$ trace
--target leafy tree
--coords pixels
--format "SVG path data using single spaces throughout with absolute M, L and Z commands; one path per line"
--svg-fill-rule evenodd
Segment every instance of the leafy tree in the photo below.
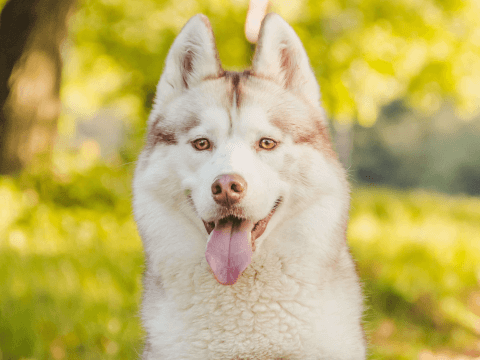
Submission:
M 480 94 L 480 28 L 477 24 L 479 5 L 475 0 L 458 1 L 454 0 L 400 0 L 393 2 L 378 0 L 299 0 L 287 1 L 275 0 L 272 8 L 292 24 L 304 43 L 322 88 L 323 99 L 328 115 L 340 124 L 360 123 L 366 127 L 374 123 L 381 107 L 396 99 L 404 99 L 408 105 L 428 114 L 436 111 L 445 100 L 453 100 L 460 116 L 469 117 L 477 113 Z M 103 107 L 113 108 L 123 118 L 137 124 L 146 117 L 168 49 L 179 30 L 192 15 L 202 12 L 209 16 L 216 34 L 221 58 L 226 69 L 249 67 L 253 48 L 245 39 L 243 29 L 248 2 L 244 0 L 223 1 L 173 0 L 82 0 L 71 22 L 69 41 L 63 52 L 66 58 L 61 95 L 64 111 L 59 124 L 59 132 L 70 135 L 78 117 L 89 117 Z M 33 37 L 28 41 L 31 55 L 43 61 L 30 61 L 24 52 L 16 65 L 17 72 L 2 77 L 3 87 L 10 78 L 10 97 L 15 100 L 29 88 L 25 83 L 37 84 L 44 96 L 39 100 L 26 100 L 27 107 L 15 101 L 3 109 L 16 126 L 10 126 L 4 116 L 0 158 L 18 168 L 38 150 L 49 151 L 54 138 L 57 116 L 60 110 L 58 99 L 61 63 L 59 48 L 65 26 L 65 18 L 73 1 L 41 0 L 33 13 L 38 18 Z M 8 142 L 7 126 L 16 132 L 18 141 Z M 4 48 L 12 37 L 4 36 L 1 43 Z M 8 153 L 6 143 L 15 144 Z M 21 0 L 11 0 L 11 4 L 21 4 Z M 48 47 L 48 38 L 56 46 Z M 20 83 L 20 73 L 25 81 Z M 42 115 L 50 114 L 41 121 Z
M 0 21 L 0 173 L 10 173 L 18 171 L 25 165 L 31 162 L 36 154 L 49 152 L 54 142 L 56 131 L 57 119 L 61 109 L 59 95 L 61 68 L 60 45 L 66 33 L 66 18 L 74 0 L 9 0 L 3 8 Z
M 427 113 L 433 113 L 447 99 L 454 100 L 460 114 L 466 117 L 476 114 L 480 94 L 480 28 L 478 24 L 479 4 L 472 0 L 460 1 L 452 0 L 401 0 L 393 2 L 381 0 L 308 0 L 286 1 L 276 0 L 271 8 L 292 24 L 304 43 L 322 88 L 323 100 L 329 116 L 340 122 L 347 123 L 356 122 L 368 126 L 375 122 L 380 108 L 398 98 L 406 98 L 407 104 Z M 221 59 L 226 68 L 249 67 L 252 49 L 245 39 L 243 28 L 247 7 L 247 1 L 144 0 L 83 0 L 71 28 L 71 42 L 63 98 L 70 111 L 87 114 L 107 104 L 132 119 L 144 118 L 149 106 L 169 47 L 182 26 L 193 15 L 201 11 L 209 16 L 216 35 Z M 64 116 L 65 124 L 72 120 L 72 116 Z

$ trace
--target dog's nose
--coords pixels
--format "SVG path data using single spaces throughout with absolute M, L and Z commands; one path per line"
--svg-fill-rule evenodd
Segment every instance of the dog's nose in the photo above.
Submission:
M 230 206 L 235 204 L 239 202 L 244 196 L 246 191 L 247 185 L 246 181 L 240 175 L 234 174 L 227 174 L 218 176 L 212 185 L 211 189 L 214 200 L 219 204 L 223 206 Z

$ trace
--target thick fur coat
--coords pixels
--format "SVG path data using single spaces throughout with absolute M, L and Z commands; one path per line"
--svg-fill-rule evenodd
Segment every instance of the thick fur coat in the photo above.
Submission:
M 143 360 L 199 359 L 329 359 L 365 359 L 366 347 L 361 321 L 363 308 L 361 289 L 345 237 L 349 206 L 349 189 L 345 172 L 332 149 L 327 123 L 320 102 L 319 88 L 303 46 L 292 28 L 278 15 L 269 13 L 263 21 L 252 69 L 241 73 L 223 71 L 220 64 L 210 24 L 205 16 L 197 15 L 186 24 L 170 49 L 149 121 L 145 148 L 139 158 L 134 179 L 134 213 L 144 245 L 146 260 L 142 317 L 147 336 Z

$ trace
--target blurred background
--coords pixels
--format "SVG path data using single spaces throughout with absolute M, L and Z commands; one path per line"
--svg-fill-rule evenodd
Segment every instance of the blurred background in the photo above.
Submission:
M 233 70 L 249 67 L 254 47 L 246 39 L 244 31 L 248 0 L 9 0 L 0 0 L 0 277 L 0 359 L 135 359 L 141 354 L 143 334 L 138 319 L 143 265 L 142 246 L 132 218 L 130 185 L 136 158 L 142 145 L 146 121 L 168 49 L 179 30 L 192 15 L 202 12 L 210 18 L 224 67 Z M 348 237 L 364 285 L 367 307 L 364 323 L 370 344 L 370 359 L 480 359 L 480 14 L 480 3 L 475 0 L 282 0 L 272 2 L 269 9 L 280 14 L 294 27 L 304 44 L 320 84 L 337 151 L 347 168 L 353 188 L 351 217 Z

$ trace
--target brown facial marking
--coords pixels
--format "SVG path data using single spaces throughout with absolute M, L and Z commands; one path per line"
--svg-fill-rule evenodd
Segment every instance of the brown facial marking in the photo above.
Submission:
M 235 103 L 239 104 L 238 103 L 239 97 L 238 90 L 238 86 L 240 82 L 240 73 L 232 71 L 225 71 L 224 75 L 227 82 L 231 82 L 231 89 L 229 94 L 230 96 L 230 103 L 232 104 L 234 100 L 234 96 L 235 98 Z
M 249 70 L 248 73 L 248 75 L 256 78 L 259 79 L 275 83 L 278 83 L 278 81 L 272 77 L 259 73 L 254 72 L 251 70 Z
M 174 134 L 175 133 L 167 132 L 163 132 L 160 130 L 156 132 L 155 131 L 154 135 L 156 143 L 164 143 L 169 145 L 173 145 L 177 143 L 177 140 Z
M 232 83 L 234 90 L 238 85 L 240 81 L 240 76 L 241 74 L 237 72 L 225 72 L 227 73 L 226 78 L 228 79 L 230 78 L 232 82 Z
M 176 143 L 176 139 L 174 133 L 171 131 L 167 131 L 166 129 L 162 129 L 161 125 L 164 121 L 164 117 L 160 114 L 154 121 L 149 124 L 146 138 L 145 151 L 148 152 L 152 151 L 156 144 L 161 143 L 168 144 L 168 145 Z
M 241 104 L 242 96 L 243 92 L 242 88 L 242 84 L 253 74 L 250 70 L 245 70 L 242 72 L 234 72 L 226 71 L 225 74 L 226 79 L 231 81 L 232 86 L 231 95 L 231 100 L 233 103 L 233 96 L 235 96 L 235 103 L 237 108 L 239 108 Z
M 206 81 L 217 80 L 225 76 L 225 71 L 223 71 L 219 74 L 215 74 L 209 75 L 203 78 L 202 81 Z
M 157 144 L 162 143 L 168 145 L 173 145 L 177 143 L 177 140 L 174 133 L 171 131 L 157 127 L 148 133 L 147 138 L 147 143 L 146 148 L 149 149 L 153 149 Z
M 252 72 L 249 70 L 244 70 L 240 75 L 240 77 L 242 81 L 237 85 L 236 90 L 236 97 L 237 95 L 236 102 L 237 108 L 241 107 L 241 103 L 243 98 L 243 84 L 252 76 L 253 76 Z
M 149 127 L 148 132 L 147 139 L 147 143 L 153 147 L 158 143 L 164 143 L 169 145 L 176 144 L 176 139 L 175 135 L 173 131 L 162 126 L 162 124 L 165 120 L 163 116 L 159 115 L 153 122 Z
M 312 108 L 309 112 L 307 119 L 298 119 L 288 114 L 277 113 L 271 120 L 272 124 L 279 128 L 284 132 L 291 135 L 295 143 L 308 144 L 327 155 L 329 158 L 336 158 L 337 156 L 333 149 L 332 149 L 329 132 L 322 119 L 323 116 L 319 110 Z
M 183 123 L 173 129 L 172 127 L 165 123 L 165 119 L 163 115 L 159 115 L 154 120 L 149 126 L 145 149 L 152 150 L 157 144 L 161 143 L 167 145 L 172 145 L 177 144 L 177 138 L 178 134 L 185 133 L 189 131 L 193 128 L 199 125 L 199 119 L 193 114 L 186 118 Z
M 224 78 L 227 83 L 231 82 L 231 88 L 229 92 L 229 96 L 230 104 L 232 104 L 235 96 L 235 102 L 238 108 L 240 104 L 242 92 L 242 83 L 251 76 L 256 76 L 252 71 L 247 69 L 242 72 L 228 71 L 223 70 L 219 75 L 210 75 L 203 78 L 203 81 L 207 81 L 216 80 Z
M 188 132 L 195 127 L 199 126 L 200 122 L 200 121 L 196 115 L 194 114 L 190 114 L 179 127 L 178 133 L 186 133 Z

